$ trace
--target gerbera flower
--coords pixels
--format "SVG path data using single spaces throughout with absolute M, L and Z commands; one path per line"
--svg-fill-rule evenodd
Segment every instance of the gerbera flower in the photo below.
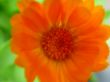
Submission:
M 42 4 L 38 3 L 33 0 L 23 0 L 19 5 L 20 13 L 19 13 L 12 18 L 11 23 L 13 27 L 12 28 L 12 49 L 17 55 L 16 64 L 25 68 L 25 72 L 27 79 L 28 82 L 33 82 L 33 81 L 37 75 L 40 79 L 40 82 L 87 82 L 92 72 L 103 70 L 108 65 L 106 61 L 109 52 L 108 47 L 105 41 L 109 38 L 110 34 L 109 26 L 101 24 L 103 20 L 104 16 L 104 9 L 100 6 L 94 6 L 94 1 L 92 0 L 46 0 L 44 4 Z

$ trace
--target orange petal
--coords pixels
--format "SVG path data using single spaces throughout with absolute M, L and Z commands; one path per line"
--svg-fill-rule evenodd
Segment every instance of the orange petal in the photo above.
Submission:
M 79 29 L 79 33 L 77 30 L 78 33 L 76 33 L 77 37 L 78 36 L 75 40 L 76 44 L 79 42 L 85 42 L 83 41 L 89 42 L 87 41 L 92 42 L 90 41 L 95 42 L 98 44 L 101 42 L 105 42 L 110 36 L 110 27 L 105 25 L 101 25 L 103 26 L 91 27 L 89 28 L 84 30 L 82 29 L 84 31 L 80 31 Z M 75 34 L 75 32 L 73 33 Z
M 38 51 L 32 52 L 34 51 L 30 52 L 27 52 L 28 56 L 28 58 L 30 61 L 32 65 L 35 69 L 36 74 L 39 76 L 41 82 L 50 82 L 48 81 L 55 82 L 59 82 L 57 81 L 58 79 L 56 77 L 56 73 L 55 75 L 56 71 L 52 69 L 56 69 L 56 68 L 54 63 L 50 65 L 48 62 L 52 63 L 52 61 L 46 59 L 44 54 L 40 54 Z
M 30 66 L 30 63 L 28 59 L 27 60 L 27 56 L 22 54 L 23 53 L 18 53 L 17 57 L 15 61 L 16 64 L 20 66 L 25 68 Z
M 37 41 L 39 41 L 37 39 L 27 34 L 23 33 L 18 33 L 20 34 L 15 34 L 15 36 L 13 36 L 12 42 L 13 48 L 19 47 L 18 48 L 22 51 L 22 50 L 25 51 L 36 49 L 38 46 L 39 45 Z M 15 48 L 14 50 L 16 50 Z M 15 46 L 16 47 L 14 47 L 14 46 Z
M 95 1 L 93 0 L 83 0 L 84 2 L 84 6 L 90 10 L 93 10 Z
M 36 69 L 31 68 L 33 67 L 28 67 L 25 69 L 26 79 L 27 77 L 27 82 L 33 82 L 36 76 L 36 72 L 35 71 Z
M 105 14 L 104 8 L 101 7 L 103 6 L 97 6 L 94 8 L 90 21 L 91 19 L 91 24 L 89 25 L 96 26 L 97 26 L 101 24 L 104 18 Z
M 69 81 L 64 67 L 62 63 L 61 63 L 59 67 L 59 77 L 61 82 L 68 82 Z
M 51 77 L 53 79 L 51 74 L 50 76 L 50 71 L 46 65 L 44 63 L 45 60 L 43 61 L 40 60 L 44 60 L 39 58 L 40 57 L 36 58 L 33 58 L 33 55 L 34 57 L 36 53 L 33 53 L 35 54 L 28 52 L 26 52 L 22 54 L 23 56 L 25 54 L 26 57 L 24 58 L 28 59 L 31 65 L 30 66 L 26 66 L 25 68 L 26 72 L 26 77 L 28 82 L 34 82 L 31 80 L 34 80 L 36 75 L 39 76 L 40 80 L 40 82 L 49 82 L 50 79 L 51 81 Z M 36 59 L 38 60 L 35 60 Z M 34 68 L 34 69 L 33 70 L 33 68 Z M 33 76 L 30 76 L 31 75 Z
M 28 25 L 26 26 L 32 29 L 32 30 L 36 32 L 40 31 L 44 31 L 45 30 L 49 27 L 49 23 L 45 12 L 41 5 L 37 3 L 33 3 L 35 2 L 31 3 L 29 7 L 26 9 L 25 10 L 22 14 L 21 12 L 25 25 Z
M 16 15 L 12 17 L 12 19 L 11 19 L 11 25 L 12 25 L 12 35 L 13 33 L 18 32 L 19 33 L 19 32 L 27 33 L 27 34 L 33 35 L 33 37 L 35 32 L 32 31 L 31 28 L 28 27 L 26 27 L 26 25 L 24 24 L 23 20 L 20 14 L 17 14 Z M 18 32 L 18 31 L 20 31 Z
M 64 12 L 61 0 L 55 1 L 57 0 L 53 0 L 51 4 L 50 5 L 50 6 L 47 11 L 48 13 L 49 18 L 53 25 L 54 23 L 55 25 L 58 24 L 62 23 L 64 20 L 65 13 Z
M 70 59 L 66 61 L 63 66 L 62 69 L 63 70 L 66 77 L 64 77 L 68 79 L 67 82 L 69 80 L 71 82 L 87 82 L 85 81 L 89 79 L 88 78 L 90 73 L 91 72 L 86 69 L 84 72 L 83 68 L 82 70 L 83 66 L 81 68 L 76 65 L 74 60 L 72 59 Z M 78 77 L 77 75 L 78 73 Z M 73 79 L 73 77 L 74 77 L 74 78 Z
M 21 67 L 25 67 L 25 64 L 27 64 L 23 62 L 25 62 L 21 57 L 17 57 L 19 58 L 16 58 L 15 63 Z
M 25 10 L 24 9 L 28 7 L 29 6 L 31 2 L 36 1 L 34 0 L 21 0 L 18 4 L 18 6 L 21 12 Z
M 66 14 L 66 16 L 69 16 L 71 12 L 72 12 L 74 8 L 82 2 L 82 0 L 60 0 L 58 1 L 62 2 L 64 9 L 64 10 Z M 45 0 L 44 4 L 44 8 L 46 8 L 48 10 L 50 6 L 52 3 L 52 2 L 56 1 L 57 4 L 57 1 L 55 0 Z
M 44 4 L 43 4 L 45 9 L 48 10 L 53 0 L 44 0 Z
M 104 69 L 108 66 L 107 59 L 109 55 L 109 49 L 106 43 L 102 43 L 104 44 L 100 45 L 100 52 L 97 58 L 96 59 L 95 66 L 94 64 L 93 71 L 97 72 L 95 71 L 100 71 Z
M 83 7 L 77 7 L 72 13 L 70 16 L 67 24 L 70 24 L 73 28 L 77 28 L 77 26 L 79 26 L 83 24 L 89 20 L 91 15 L 91 13 L 89 12 L 90 11 Z
M 84 28 L 88 27 L 86 28 L 90 27 L 94 27 L 95 25 L 95 27 L 100 25 L 102 22 L 104 18 L 105 14 L 104 9 L 103 10 L 102 6 L 98 6 L 96 7 L 95 7 L 91 14 L 91 18 L 89 19 L 87 23 L 85 23 L 82 25 L 80 26 L 82 27 L 86 27 Z
M 87 69 L 91 70 L 97 57 L 99 53 L 99 44 L 94 43 L 90 42 L 91 43 L 87 42 L 89 43 L 84 42 L 86 43 L 83 42 L 76 45 L 78 46 L 75 46 L 75 51 L 72 58 L 73 58 L 73 59 L 77 66 L 78 64 L 79 68 L 83 69 Z
M 100 26 L 100 30 L 99 30 L 101 34 L 101 37 L 105 40 L 109 39 L 110 37 L 110 26 L 105 25 L 101 25 L 103 26 Z
M 74 66 L 74 62 L 73 64 L 71 61 L 69 65 L 67 61 L 65 62 L 63 62 L 65 63 L 61 65 L 62 67 L 61 72 L 62 70 L 63 75 L 62 75 L 64 79 L 61 79 L 65 81 L 63 82 L 78 82 L 76 79 L 76 74 L 78 73 L 75 65 Z M 70 74 L 70 72 L 71 72 L 71 73 Z M 72 78 L 73 77 L 75 78 Z
M 74 29 L 75 28 L 76 29 L 75 32 L 77 33 L 81 33 L 84 32 L 82 33 L 90 32 L 91 32 L 91 29 L 94 29 L 95 26 L 95 30 L 98 26 L 99 28 L 99 24 L 100 26 L 102 22 L 104 17 L 104 9 L 100 6 L 99 6 L 95 7 L 95 8 L 91 14 L 90 19 L 86 22 L 78 26 L 76 27 L 78 28 L 72 27 Z M 87 31 L 88 30 L 90 31 Z M 87 32 L 85 32 L 85 31 L 86 31 Z
M 99 72 L 104 70 L 109 66 L 108 62 L 104 61 L 106 62 L 101 62 L 94 66 L 93 69 L 94 72 Z
M 33 82 L 36 76 L 36 73 L 34 69 L 33 68 L 30 63 L 32 63 L 27 60 L 27 56 L 22 54 L 23 55 L 18 56 L 18 57 L 15 62 L 16 64 L 20 66 L 25 68 L 25 73 L 27 80 L 27 82 Z
M 65 10 L 66 16 L 66 20 L 68 20 L 68 18 L 72 12 L 76 7 L 82 3 L 82 0 L 62 0 L 63 2 L 64 12 Z
M 13 36 L 11 44 L 13 52 L 14 51 L 15 52 L 19 52 L 19 50 L 23 49 L 27 50 L 26 49 L 28 50 L 33 49 L 37 47 L 36 40 L 36 36 L 37 34 L 32 31 L 24 25 L 21 19 L 20 15 L 17 15 L 13 17 L 11 21 L 12 27 L 13 25 L 12 30 L 12 38 Z M 33 46 L 32 44 L 33 42 Z

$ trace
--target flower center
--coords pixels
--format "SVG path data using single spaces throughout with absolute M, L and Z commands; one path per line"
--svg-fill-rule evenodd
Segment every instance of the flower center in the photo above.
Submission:
M 52 59 L 55 60 L 59 60 L 57 61 L 67 59 L 71 54 L 73 51 L 73 39 L 72 35 L 67 29 L 61 28 L 53 28 L 47 32 L 44 33 L 41 40 L 41 45 L 44 52 L 47 57 Z

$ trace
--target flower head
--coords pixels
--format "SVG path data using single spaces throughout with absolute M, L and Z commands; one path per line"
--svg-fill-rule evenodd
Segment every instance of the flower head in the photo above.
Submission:
M 12 28 L 12 49 L 17 55 L 16 64 L 25 68 L 25 72 L 27 79 L 28 82 L 33 82 L 33 81 L 37 75 L 39 77 L 41 82 L 87 82 L 92 72 L 99 71 L 103 69 L 108 65 L 106 61 L 109 51 L 106 42 L 110 35 L 110 30 L 109 26 L 105 25 L 102 24 L 102 23 L 104 16 L 104 9 L 100 6 L 94 6 L 94 0 L 45 0 L 45 3 L 43 4 L 38 3 L 33 0 L 23 0 L 23 1 L 19 3 L 19 5 L 20 13 L 19 13 L 12 18 L 11 23 L 13 27 Z

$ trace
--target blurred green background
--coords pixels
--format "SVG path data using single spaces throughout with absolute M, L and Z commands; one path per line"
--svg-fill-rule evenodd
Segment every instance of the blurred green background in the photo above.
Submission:
M 16 58 L 11 51 L 10 48 L 11 33 L 10 30 L 11 30 L 10 19 L 15 13 L 19 12 L 17 7 L 16 5 L 18 1 L 19 0 L 0 0 L 0 82 L 26 82 L 26 80 L 24 74 L 24 69 L 19 67 L 16 65 L 14 63 L 15 58 Z M 104 22 L 106 24 L 110 24 L 110 8 L 109 3 L 110 5 L 110 0 L 95 0 L 96 5 L 103 5 L 106 11 L 106 14 Z M 39 2 L 43 2 L 43 0 L 38 0 Z M 36 78 L 35 82 L 38 82 L 38 79 Z M 110 44 L 110 41 L 108 41 L 108 44 Z M 94 76 L 92 80 L 95 78 Z M 108 81 L 109 82 L 110 82 L 110 80 Z

